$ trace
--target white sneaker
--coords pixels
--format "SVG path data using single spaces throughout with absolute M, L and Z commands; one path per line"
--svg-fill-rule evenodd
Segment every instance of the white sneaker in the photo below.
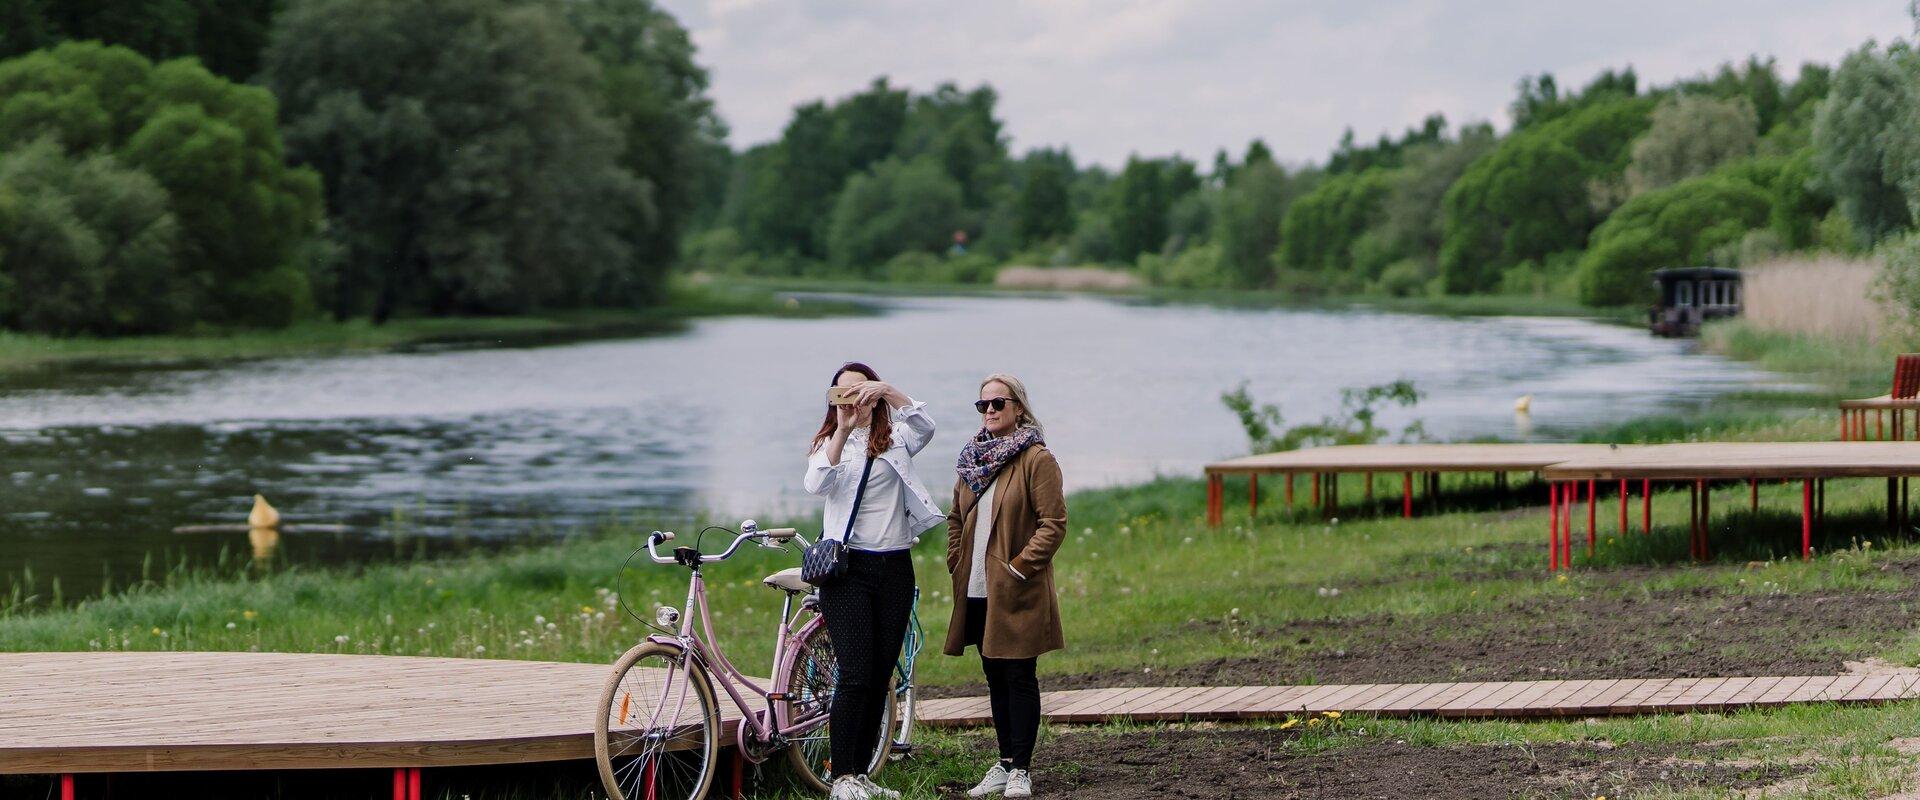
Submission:
M 974 798 L 986 797 L 1001 792 L 1007 788 L 1009 781 L 1009 775 L 1007 771 L 1000 763 L 996 762 L 976 786 L 968 790 L 967 795 Z
M 871 797 L 883 798 L 887 800 L 898 800 L 901 796 L 900 792 L 879 785 L 872 781 L 870 776 L 864 775 L 853 776 L 868 792 Z
M 836 778 L 832 783 L 829 800 L 872 800 L 872 796 L 861 780 L 862 776 L 847 775 Z
M 1004 791 L 1004 798 L 1026 798 L 1032 796 L 1032 786 L 1030 770 L 1014 769 L 1009 772 L 1007 776 Z

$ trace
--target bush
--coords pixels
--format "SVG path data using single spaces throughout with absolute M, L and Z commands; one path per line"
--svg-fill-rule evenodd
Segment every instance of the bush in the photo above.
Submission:
M 1770 212 L 1769 194 L 1751 182 L 1723 173 L 1688 180 L 1640 195 L 1627 202 L 1593 233 L 1593 245 L 1579 263 L 1579 295 L 1581 302 L 1592 306 L 1615 305 L 1650 301 L 1652 293 L 1650 273 L 1657 268 L 1696 265 L 1705 261 L 1716 249 L 1739 240 L 1749 230 L 1765 224 Z
M 0 157 L 0 326 L 52 334 L 121 334 L 166 331 L 189 321 L 201 288 L 190 276 L 180 276 L 174 268 L 180 229 L 168 208 L 168 195 L 150 175 L 124 167 L 106 153 L 74 159 L 48 138 Z
M 1627 166 L 1629 143 L 1648 127 L 1652 102 L 1644 98 L 1600 101 L 1511 135 L 1465 171 L 1442 200 L 1444 219 L 1440 266 L 1448 293 L 1471 293 L 1493 288 L 1506 268 L 1525 260 L 1543 261 L 1553 254 L 1582 248 L 1600 217 L 1590 201 L 1591 186 L 1618 178 Z
M 1237 284 L 1237 273 L 1228 268 L 1220 244 L 1210 243 L 1188 249 L 1172 257 L 1164 257 L 1154 254 L 1142 254 L 1138 264 L 1139 272 L 1153 285 L 1173 288 L 1194 289 L 1226 288 Z
M 1381 217 L 1382 203 L 1391 187 L 1396 173 L 1381 168 L 1364 172 L 1341 174 L 1329 178 L 1286 208 L 1277 259 L 1290 268 L 1312 271 L 1346 272 L 1353 270 L 1352 249 L 1356 240 Z
M 724 273 L 738 271 L 747 252 L 744 240 L 734 228 L 722 226 L 688 236 L 683 246 L 682 260 L 692 269 Z
M 1749 156 L 1754 152 L 1758 136 L 1758 117 L 1752 102 L 1743 97 L 1727 99 L 1708 96 L 1680 95 L 1665 99 L 1652 113 L 1650 127 L 1632 146 L 1632 160 L 1626 172 L 1627 183 L 1634 195 L 1662 187 L 1708 172 L 1723 163 Z
M 309 169 L 289 167 L 283 155 L 275 99 L 267 90 L 218 78 L 189 58 L 154 64 L 128 48 L 74 41 L 0 63 L 0 150 L 12 150 L 44 137 L 71 154 L 109 153 L 113 166 L 96 164 L 61 174 L 78 179 L 126 184 L 125 171 L 143 172 L 163 190 L 164 204 L 176 226 L 168 278 L 154 277 L 148 284 L 166 298 L 189 295 L 192 314 L 153 311 L 80 325 L 89 331 L 181 325 L 195 317 L 216 322 L 244 322 L 287 317 L 249 307 L 259 298 L 254 281 L 283 282 L 285 278 L 258 278 L 282 270 L 304 275 L 302 259 L 318 229 L 322 211 L 319 176 Z M 174 308 L 174 298 L 159 303 Z
M 1382 271 L 1377 282 L 1377 291 L 1397 298 L 1422 294 L 1432 277 L 1425 266 L 1418 259 L 1403 259 L 1388 266 Z

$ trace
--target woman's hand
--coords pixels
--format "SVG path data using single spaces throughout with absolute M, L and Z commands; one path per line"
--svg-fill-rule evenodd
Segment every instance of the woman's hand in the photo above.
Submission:
M 909 401 L 908 397 L 890 384 L 883 381 L 860 381 L 848 387 L 854 394 L 856 406 L 869 406 L 882 399 L 890 406 L 898 408 L 907 405 Z
M 857 405 L 850 404 L 834 406 L 837 433 L 844 434 L 850 432 L 857 422 Z

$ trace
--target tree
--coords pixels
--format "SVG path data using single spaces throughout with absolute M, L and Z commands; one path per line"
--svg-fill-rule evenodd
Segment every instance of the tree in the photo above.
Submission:
M 1429 277 L 1436 268 L 1443 234 L 1442 202 L 1448 191 L 1473 163 L 1492 150 L 1497 140 L 1491 126 L 1485 123 L 1462 128 L 1456 140 L 1410 148 L 1405 155 L 1405 166 L 1382 200 L 1379 233 L 1396 258 L 1412 258 L 1420 261 Z
M 940 252 L 961 220 L 963 191 L 934 157 L 924 156 L 907 163 L 894 158 L 882 162 L 869 173 L 853 177 L 840 194 L 832 210 L 828 241 L 834 263 L 870 275 L 886 260 L 904 252 Z
M 166 191 L 168 207 L 179 226 L 174 262 L 185 280 L 204 289 L 197 301 L 201 318 L 214 322 L 283 325 L 304 311 L 309 302 L 305 260 L 321 218 L 320 181 L 311 170 L 289 167 L 283 155 L 274 97 L 263 88 L 239 85 L 213 75 L 189 58 L 154 64 L 128 48 L 74 42 L 0 63 L 0 150 L 47 136 L 72 154 L 108 152 L 120 166 L 150 175 Z
M 601 66 L 600 86 L 604 104 L 622 134 L 623 144 L 617 163 L 650 186 L 655 215 L 651 226 L 637 216 L 629 237 L 637 263 L 658 272 L 677 258 L 680 238 L 701 207 L 719 202 L 713 195 L 724 189 L 726 129 L 707 94 L 707 71 L 694 61 L 695 49 L 685 28 L 649 0 L 569 0 L 563 7 L 570 23 L 583 39 L 586 52 Z M 636 285 L 656 289 L 662 282 L 655 276 Z
M 1364 172 L 1333 175 L 1291 204 L 1285 213 L 1277 259 L 1288 268 L 1339 273 L 1349 271 L 1353 264 L 1351 256 L 1354 243 L 1379 220 L 1381 204 L 1396 176 L 1393 170 L 1375 169 Z
M 122 334 L 167 331 L 189 320 L 202 286 L 174 269 L 179 228 L 168 208 L 167 192 L 152 177 L 119 164 L 105 153 L 71 157 L 53 139 L 41 139 L 0 157 L 0 327 L 54 334 Z
M 964 92 L 952 84 L 941 84 L 934 92 L 916 97 L 903 127 L 896 152 L 906 160 L 931 155 L 963 190 L 963 200 L 967 210 L 983 210 L 991 204 L 994 189 L 1007 181 L 1007 147 L 1002 131 L 1003 123 L 994 116 L 998 92 L 985 85 Z
M 378 322 L 405 308 L 433 313 L 500 313 L 650 296 L 662 277 L 657 265 L 639 262 L 630 243 L 635 219 L 655 223 L 648 187 L 618 164 L 622 142 L 617 128 L 600 113 L 600 72 L 554 4 L 531 0 L 296 0 L 280 15 L 266 59 L 267 81 L 283 99 L 289 150 L 323 174 L 346 265 L 333 284 L 331 306 L 339 317 L 368 312 Z
M 1019 193 L 1015 211 L 1016 234 L 1021 246 L 1062 238 L 1071 231 L 1073 217 L 1070 190 L 1074 168 L 1071 155 L 1064 150 L 1036 150 L 1027 155 L 1024 165 L 1024 182 Z
M 1140 253 L 1159 252 L 1167 240 L 1169 232 L 1169 213 L 1174 203 L 1200 186 L 1200 179 L 1193 163 L 1176 157 L 1167 159 L 1144 159 L 1132 156 L 1119 176 L 1108 189 L 1107 212 L 1112 222 L 1115 251 L 1113 257 L 1131 263 Z
M 1273 281 L 1273 255 L 1280 242 L 1282 222 L 1297 190 L 1284 169 L 1268 158 L 1249 162 L 1236 170 L 1233 180 L 1219 192 L 1214 223 L 1214 240 L 1219 248 L 1219 261 L 1231 277 L 1233 285 L 1244 287 L 1265 287 Z
M 1831 89 L 1815 114 L 1813 133 L 1816 162 L 1840 209 L 1868 244 L 1911 227 L 1912 217 L 1907 192 L 1902 191 L 1902 142 L 1913 138 L 1907 115 L 1915 103 L 1914 85 L 1920 78 L 1920 55 L 1900 41 L 1881 50 L 1871 42 L 1846 56 L 1834 74 Z
M 93 40 L 129 48 L 156 61 L 192 56 L 214 73 L 233 80 L 247 80 L 257 71 L 260 55 L 266 44 L 271 17 L 277 3 L 269 0 L 31 0 L 7 0 L 0 4 L 0 58 L 12 57 L 67 41 Z
M 1595 103 L 1507 136 L 1492 152 L 1473 163 L 1446 194 L 1441 205 L 1444 218 L 1439 270 L 1449 293 L 1483 292 L 1496 286 L 1504 270 L 1525 260 L 1543 264 L 1548 256 L 1581 248 L 1599 219 L 1589 193 L 1593 184 L 1620 176 L 1627 165 L 1629 143 L 1647 128 L 1652 104 L 1648 99 L 1623 99 Z
M 1703 263 L 1716 249 L 1737 241 L 1748 231 L 1767 224 L 1771 205 L 1768 191 L 1732 171 L 1694 178 L 1635 197 L 1620 207 L 1593 234 L 1593 244 L 1579 262 L 1579 290 L 1581 302 L 1595 307 L 1651 300 L 1651 271 L 1659 268 Z
M 1662 101 L 1653 111 L 1649 130 L 1632 144 L 1632 159 L 1626 171 L 1627 186 L 1634 195 L 1710 171 L 1723 163 L 1751 155 L 1758 139 L 1758 118 L 1752 104 L 1744 97 L 1722 99 L 1708 96 L 1678 95 Z

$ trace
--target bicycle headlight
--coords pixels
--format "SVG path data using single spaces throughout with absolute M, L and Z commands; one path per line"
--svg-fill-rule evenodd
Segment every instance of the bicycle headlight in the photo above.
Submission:
M 672 629 L 676 627 L 680 619 L 680 613 L 677 609 L 667 606 L 660 606 L 656 612 L 656 621 L 659 626 L 665 628 Z

